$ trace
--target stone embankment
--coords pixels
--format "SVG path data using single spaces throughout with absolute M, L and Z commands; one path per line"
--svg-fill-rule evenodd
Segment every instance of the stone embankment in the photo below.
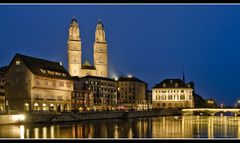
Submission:
M 181 110 L 165 109 L 164 110 L 160 110 L 140 111 L 111 111 L 91 112 L 77 112 L 75 113 L 71 112 L 51 113 L 41 113 L 37 112 L 33 113 L 26 113 L 19 115 L 0 115 L 0 124 L 5 124 L 34 123 L 48 123 L 69 122 L 74 122 L 86 120 L 90 120 L 111 119 L 117 119 L 136 118 L 151 117 L 164 116 L 181 115 Z M 22 119 L 22 115 L 24 115 L 24 119 Z
M 181 115 L 181 111 L 180 110 L 164 109 L 166 110 L 150 111 L 111 111 L 91 112 L 80 112 L 74 113 L 70 112 L 66 112 L 59 114 L 35 114 L 37 113 L 31 114 L 26 114 L 26 118 L 24 122 L 25 123 L 47 123 L 66 122 L 73 122 L 86 120 L 90 120 L 109 119 L 118 119 L 131 118 L 150 117 L 164 116 Z

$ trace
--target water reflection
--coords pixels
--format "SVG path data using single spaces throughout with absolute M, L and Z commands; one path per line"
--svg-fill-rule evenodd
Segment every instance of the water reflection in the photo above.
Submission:
M 45 124 L 9 125 L 0 125 L 0 138 L 18 138 L 22 139 L 27 138 L 240 138 L 240 117 L 234 116 L 168 116 L 165 117 L 146 118 L 132 119 L 117 119 L 107 120 L 85 121 L 80 122 L 76 123 L 52 124 Z

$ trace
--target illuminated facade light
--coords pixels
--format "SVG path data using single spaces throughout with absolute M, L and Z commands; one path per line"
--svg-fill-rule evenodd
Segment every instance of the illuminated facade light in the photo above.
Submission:
M 128 75 L 128 78 L 132 78 L 132 75 Z
M 45 102 L 44 104 L 43 102 L 43 106 L 46 106 Z
M 35 103 L 34 106 L 38 106 L 38 103 Z
M 26 120 L 25 119 L 25 114 L 24 116 L 23 114 L 19 116 L 19 119 L 22 121 Z

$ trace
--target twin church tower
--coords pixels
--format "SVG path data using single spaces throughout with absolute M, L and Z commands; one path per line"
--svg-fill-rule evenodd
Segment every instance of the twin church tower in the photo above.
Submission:
M 82 77 L 87 75 L 103 77 L 108 77 L 108 72 L 107 51 L 107 44 L 105 36 L 104 26 L 102 22 L 100 20 L 97 24 L 95 34 L 95 41 L 93 46 L 94 50 L 94 65 L 90 65 L 88 61 L 85 61 L 83 65 L 82 62 L 82 50 L 80 34 L 79 26 L 77 21 L 75 17 L 74 17 L 71 22 L 70 26 L 69 27 L 69 36 L 67 45 L 68 47 L 68 69 L 69 73 L 71 76 L 75 76 Z

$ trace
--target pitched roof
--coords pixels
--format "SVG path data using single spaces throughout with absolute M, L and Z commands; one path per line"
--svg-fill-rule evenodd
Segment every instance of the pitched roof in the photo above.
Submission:
M 91 79 L 89 78 L 94 79 L 106 80 L 111 81 L 116 81 L 114 79 L 103 77 L 96 76 L 86 75 L 88 76 L 80 77 L 82 78 L 75 76 L 74 78 L 75 80 L 86 79 Z
M 82 69 L 90 69 L 94 70 L 97 69 L 93 66 L 87 61 L 86 60 L 82 66 Z
M 141 82 L 147 84 L 147 83 L 133 76 L 131 77 L 121 77 L 117 80 L 120 81 L 134 81 Z
M 32 57 L 20 54 L 17 53 L 14 57 L 13 59 L 16 59 L 14 58 L 19 57 L 29 69 L 33 74 L 41 76 L 48 77 L 64 79 L 72 79 L 68 72 L 66 70 L 61 63 L 52 61 L 44 60 L 46 59 L 41 59 L 34 57 Z
M 180 79 L 166 79 L 164 80 L 158 84 L 157 84 L 152 88 L 190 88 L 186 85 L 188 84 L 186 84 Z M 177 82 L 177 86 L 175 85 Z M 165 87 L 164 85 L 165 83 Z

